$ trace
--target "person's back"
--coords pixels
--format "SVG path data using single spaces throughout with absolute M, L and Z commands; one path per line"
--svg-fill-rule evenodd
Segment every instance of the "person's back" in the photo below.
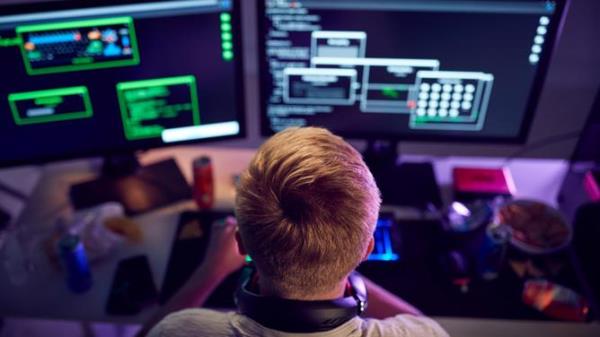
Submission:
M 372 176 L 358 152 L 340 138 L 323 129 L 315 128 L 287 129 L 274 136 L 261 146 L 246 171 L 242 174 L 236 197 L 236 214 L 239 231 L 237 238 L 240 253 L 249 255 L 254 262 L 237 294 L 238 312 L 223 312 L 201 309 L 190 309 L 175 313 L 160 322 L 149 334 L 153 337 L 232 336 L 448 336 L 434 321 L 420 315 L 418 310 L 366 279 L 351 275 L 354 270 L 373 250 L 373 233 L 380 207 L 379 191 Z M 241 260 L 227 249 L 231 250 L 236 223 L 231 219 L 216 228 L 219 238 L 215 239 L 210 259 L 223 260 L 214 262 L 197 275 L 199 286 L 209 289 L 218 281 L 237 268 Z M 193 295 L 188 289 L 180 298 L 193 297 L 200 300 L 188 302 L 199 305 L 206 297 Z M 212 270 L 227 270 L 209 282 L 205 280 Z M 361 319 L 365 304 L 365 283 L 368 294 L 368 304 L 364 313 L 369 319 Z
M 428 318 L 405 314 L 381 320 L 375 319 L 365 319 L 357 317 L 338 327 L 329 331 L 312 333 L 288 333 L 267 328 L 241 314 L 234 312 L 222 312 L 204 309 L 188 309 L 170 315 L 152 330 L 151 337 L 199 337 L 203 336 L 222 337 L 255 337 L 259 336 L 272 337 L 297 337 L 302 336 L 311 337 L 315 336 L 340 337 L 385 337 L 389 336 L 398 337 L 437 337 L 448 336 L 437 323 Z

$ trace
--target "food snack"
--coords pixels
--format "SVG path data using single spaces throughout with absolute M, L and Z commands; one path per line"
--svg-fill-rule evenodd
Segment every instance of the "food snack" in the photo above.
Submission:
M 572 233 L 570 227 L 558 211 L 551 207 L 541 202 L 525 200 L 518 200 L 506 204 L 500 208 L 497 217 L 497 221 L 502 224 L 508 225 L 512 231 L 511 243 L 525 251 L 531 253 L 549 253 L 564 247 L 570 242 Z

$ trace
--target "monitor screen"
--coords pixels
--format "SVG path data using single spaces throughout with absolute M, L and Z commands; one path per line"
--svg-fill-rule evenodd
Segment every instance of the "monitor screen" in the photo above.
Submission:
M 239 1 L 224 0 L 138 1 L 41 1 L 0 6 L 0 61 L 2 65 L 2 78 L 0 86 L 0 166 L 38 162 L 62 158 L 108 154 L 218 138 L 239 136 L 243 135 L 243 78 L 241 66 Z
M 385 139 L 524 142 L 534 113 L 553 44 L 565 7 L 564 1 L 524 0 L 484 0 L 261 0 L 259 6 L 259 32 L 261 56 L 262 133 L 268 135 L 291 126 L 323 126 L 346 137 Z

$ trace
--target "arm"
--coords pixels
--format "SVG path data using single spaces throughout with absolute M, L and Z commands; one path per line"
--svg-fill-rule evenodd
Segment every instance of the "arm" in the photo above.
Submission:
M 212 231 L 210 240 L 204 260 L 200 267 L 194 272 L 190 278 L 174 296 L 147 322 L 143 326 L 136 336 L 140 337 L 144 336 L 159 322 L 170 313 L 190 307 L 201 307 L 207 299 L 223 280 L 230 274 L 241 267 L 245 261 L 244 256 L 239 254 L 235 238 L 237 223 L 233 217 L 230 217 L 220 222 L 215 222 L 212 226 Z
M 401 314 L 408 314 L 418 316 L 424 315 L 415 307 L 366 278 L 367 277 L 362 276 L 366 286 L 368 294 L 368 305 L 365 314 L 368 317 L 379 319 L 383 319 Z

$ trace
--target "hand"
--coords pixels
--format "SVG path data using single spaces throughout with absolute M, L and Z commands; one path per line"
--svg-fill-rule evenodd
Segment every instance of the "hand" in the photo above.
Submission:
M 245 261 L 245 257 L 239 253 L 238 246 L 235 237 L 237 229 L 237 222 L 234 217 L 230 216 L 225 219 L 216 221 L 212 225 L 211 236 L 204 260 L 200 270 L 204 273 L 212 273 L 213 275 L 224 279 L 230 274 L 242 267 Z
M 203 305 L 206 300 L 223 279 L 233 272 L 241 267 L 244 263 L 245 257 L 238 252 L 238 248 L 235 236 L 237 229 L 237 220 L 233 217 L 229 217 L 212 224 L 211 235 L 203 263 L 194 273 L 192 276 L 164 306 L 145 324 L 135 337 L 141 337 L 146 335 L 152 327 L 170 313 L 179 310 L 189 307 L 198 307 Z

